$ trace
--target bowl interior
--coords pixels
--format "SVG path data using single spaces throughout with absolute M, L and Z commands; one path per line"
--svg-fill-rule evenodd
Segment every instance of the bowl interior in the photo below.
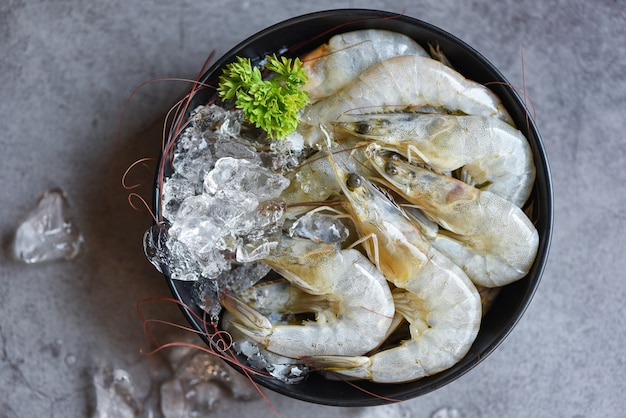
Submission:
M 260 377 L 252 377 L 256 382 L 279 393 L 301 400 L 335 406 L 370 406 L 413 398 L 430 392 L 455 380 L 483 361 L 505 338 L 520 319 L 535 292 L 547 260 L 552 230 L 552 193 L 550 173 L 541 139 L 533 121 L 515 90 L 509 86 L 503 75 L 475 50 L 447 32 L 416 19 L 382 11 L 357 9 L 342 9 L 314 13 L 294 18 L 269 27 L 239 44 L 212 65 L 202 78 L 203 82 L 215 84 L 223 66 L 241 55 L 258 61 L 271 52 L 288 56 L 298 56 L 324 43 L 334 34 L 359 29 L 385 29 L 403 33 L 411 37 L 424 47 L 438 44 L 455 68 L 467 78 L 486 84 L 499 96 L 520 130 L 525 134 L 531 145 L 537 172 L 535 183 L 530 200 L 532 207 L 531 219 L 537 228 L 540 238 L 538 254 L 529 274 L 524 278 L 504 288 L 483 320 L 478 336 L 468 354 L 452 368 L 435 375 L 414 382 L 398 384 L 379 384 L 361 381 L 349 382 L 328 380 L 315 372 L 303 383 L 291 385 Z M 192 301 L 190 283 L 172 280 L 165 274 L 174 295 L 202 317 L 202 312 Z M 208 102 L 216 94 L 214 89 L 199 90 L 193 97 L 189 109 Z M 188 310 L 182 310 L 195 329 L 203 330 L 204 326 Z M 186 119 L 189 115 L 184 113 L 181 118 Z

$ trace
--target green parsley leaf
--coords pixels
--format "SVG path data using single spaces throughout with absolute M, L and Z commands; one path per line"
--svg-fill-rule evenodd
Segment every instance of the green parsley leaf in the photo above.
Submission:
M 278 58 L 273 55 L 266 57 L 265 69 L 273 72 L 271 76 L 264 80 L 258 67 L 252 67 L 250 60 L 246 58 L 238 57 L 236 61 L 227 65 L 219 79 L 218 92 L 220 97 L 224 100 L 235 100 L 235 106 L 243 111 L 244 117 L 256 126 L 265 130 L 270 138 L 283 138 L 295 130 L 299 121 L 298 116 L 299 111 L 308 103 L 308 93 L 299 88 L 307 82 L 307 77 L 301 61 L 297 58 L 293 59 L 284 57 Z

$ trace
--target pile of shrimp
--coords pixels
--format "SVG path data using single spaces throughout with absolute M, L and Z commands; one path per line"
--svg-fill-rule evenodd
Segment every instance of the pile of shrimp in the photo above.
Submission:
M 462 77 L 440 54 L 429 53 L 406 35 L 381 30 L 362 30 L 337 35 L 302 59 L 310 81 L 303 87 L 310 99 L 295 133 L 314 152 L 299 166 L 286 174 L 291 183 L 280 197 L 287 205 L 286 217 L 292 224 L 304 216 L 321 215 L 342 221 L 352 233 L 346 241 L 284 235 L 277 249 L 264 260 L 283 280 L 258 284 L 244 294 L 223 293 L 220 300 L 225 309 L 221 325 L 237 339 L 251 340 L 270 355 L 303 363 L 313 370 L 382 383 L 409 382 L 446 370 L 466 356 L 478 333 L 483 315 L 498 289 L 527 275 L 538 250 L 538 233 L 523 209 L 534 185 L 535 169 L 529 142 L 516 127 L 497 96 L 485 86 Z M 302 313 L 309 313 L 305 321 L 298 319 Z M 280 321 L 269 312 L 280 312 Z

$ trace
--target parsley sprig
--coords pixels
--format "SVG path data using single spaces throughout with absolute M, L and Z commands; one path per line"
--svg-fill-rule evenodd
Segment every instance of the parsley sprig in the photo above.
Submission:
M 218 91 L 220 97 L 224 100 L 235 100 L 235 106 L 243 111 L 245 118 L 267 132 L 268 136 L 273 139 L 285 137 L 296 129 L 299 120 L 298 113 L 308 102 L 308 93 L 299 88 L 307 82 L 307 77 L 301 61 L 297 58 L 293 59 L 272 55 L 266 57 L 264 68 L 272 72 L 272 76 L 264 79 L 258 67 L 252 67 L 250 59 L 237 56 L 237 61 L 227 65 L 219 79 Z

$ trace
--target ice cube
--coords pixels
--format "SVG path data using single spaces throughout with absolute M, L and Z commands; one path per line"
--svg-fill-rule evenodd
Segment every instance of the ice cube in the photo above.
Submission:
M 116 417 L 123 418 L 134 418 L 139 416 L 140 410 L 139 404 L 134 395 L 133 385 L 129 373 L 122 369 L 104 367 L 97 370 L 93 377 L 93 383 L 95 391 L 96 404 L 94 416 L 100 418 Z
M 209 130 L 213 131 L 217 129 L 228 116 L 228 111 L 219 106 L 211 104 L 213 105 L 199 106 L 194 109 L 191 114 L 191 118 L 192 126 L 197 130 L 201 132 Z
M 166 242 L 167 238 L 164 229 L 156 225 L 153 225 L 145 231 L 143 239 L 143 246 L 145 255 L 150 262 L 159 272 L 163 273 L 163 265 L 167 264 L 168 253 L 167 255 Z
M 250 193 L 256 196 L 259 201 L 277 198 L 284 189 L 289 186 L 289 181 L 283 176 L 249 161 L 230 157 L 224 157 L 217 161 L 214 168 L 206 177 L 204 183 L 205 192 L 214 194 L 221 190 L 231 190 Z
M 214 147 L 215 159 L 217 160 L 229 157 L 239 159 L 243 159 L 258 164 L 261 160 L 254 146 L 248 141 L 241 138 L 232 137 L 228 136 L 218 135 L 215 140 Z
M 177 174 L 185 178 L 198 189 L 198 192 L 201 192 L 202 181 L 206 175 L 213 167 L 216 160 L 210 147 L 200 148 L 202 147 L 195 147 L 183 152 L 178 152 L 174 153 L 172 164 Z
M 221 190 L 214 196 L 204 195 L 210 203 L 210 209 L 209 216 L 214 219 L 216 223 L 224 225 L 224 227 L 238 231 L 244 231 L 250 228 L 250 218 L 254 218 L 256 212 L 259 204 L 257 197 L 253 193 L 240 192 L 233 190 Z
M 235 347 L 239 353 L 245 356 L 250 366 L 259 370 L 266 370 L 270 375 L 283 382 L 292 384 L 300 382 L 307 378 L 309 371 L 308 367 L 297 360 L 280 356 L 265 350 L 260 349 L 257 343 L 244 339 L 240 339 L 235 342 Z
M 247 358 L 249 365 L 256 369 L 261 370 L 266 370 L 269 366 L 267 361 L 261 352 L 257 344 L 257 343 L 245 339 L 235 342 L 235 348 L 243 355 Z
M 219 226 L 215 224 L 211 218 L 206 217 L 182 218 L 170 228 L 170 236 L 176 240 L 184 244 L 193 252 L 199 254 L 204 254 L 209 252 L 214 248 L 219 237 L 222 233 Z
M 281 234 L 281 229 L 284 222 L 284 203 L 275 201 L 264 201 L 259 206 L 257 210 L 251 214 L 251 216 L 242 223 L 242 227 L 238 234 L 239 238 L 236 250 L 236 255 L 237 261 L 244 263 L 259 260 L 267 257 L 277 246 L 279 242 Z
M 192 300 L 203 310 L 209 315 L 209 320 L 213 323 L 217 323 L 221 310 L 221 306 L 219 300 L 219 294 L 218 281 L 215 279 L 202 277 L 194 284 L 192 294 Z M 224 272 L 223 274 L 228 274 L 228 272 Z
M 283 382 L 293 384 L 298 383 L 304 380 L 309 374 L 309 370 L 307 366 L 303 364 L 291 363 L 277 363 L 272 365 L 270 372 L 272 376 Z
M 162 383 L 160 388 L 161 404 L 161 408 L 164 418 L 195 417 L 207 416 L 210 412 L 214 410 L 220 399 L 224 398 L 225 392 L 217 383 L 211 382 L 204 382 L 188 387 L 187 382 L 175 379 Z
M 229 393 L 237 399 L 247 400 L 253 398 L 256 394 L 254 387 L 245 377 L 241 376 L 233 369 L 227 366 L 225 362 L 216 356 L 209 353 L 183 346 L 172 349 L 171 366 L 174 371 L 174 377 L 161 384 L 161 408 L 165 417 L 184 417 L 206 416 L 220 406 L 220 401 L 228 398 Z
M 172 279 L 184 281 L 196 281 L 202 275 L 202 268 L 196 259 L 190 253 L 186 246 L 175 240 L 170 239 L 164 227 L 158 225 L 154 225 L 147 230 L 144 235 L 144 251 L 147 258 L 155 267 L 159 272 L 168 274 Z
M 166 180 L 163 186 L 161 195 L 162 197 L 162 213 L 163 217 L 171 221 L 175 219 L 177 213 L 183 201 L 187 198 L 196 194 L 196 185 L 178 173 L 174 173 L 171 177 Z
M 271 269 L 267 264 L 260 262 L 252 262 L 248 263 L 236 265 L 229 271 L 222 273 L 218 278 L 219 288 L 229 290 L 236 294 L 238 294 L 244 290 L 252 286 L 269 273 Z
M 221 134 L 230 136 L 234 138 L 239 137 L 240 135 L 242 124 L 244 120 L 243 111 L 238 110 L 227 112 L 223 119 L 222 123 L 217 130 Z
M 36 208 L 29 212 L 26 218 L 18 227 L 15 233 L 12 247 L 15 257 L 27 263 L 34 263 L 57 260 L 69 260 L 75 258 L 79 253 L 83 243 L 83 237 L 70 215 L 68 202 L 63 192 L 58 189 L 52 189 L 42 196 Z

